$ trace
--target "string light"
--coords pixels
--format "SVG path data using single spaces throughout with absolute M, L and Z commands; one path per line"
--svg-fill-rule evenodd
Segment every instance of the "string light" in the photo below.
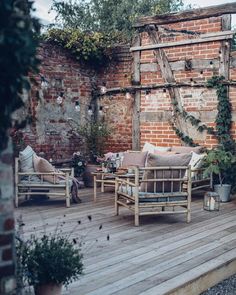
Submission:
M 150 90 L 146 90 L 145 93 L 145 98 L 148 99 L 150 98 L 150 95 L 151 91 Z
M 61 92 L 58 96 L 56 100 L 57 104 L 61 105 L 63 102 L 63 95 L 65 95 Z
M 223 52 L 219 51 L 219 58 L 222 59 L 222 53 Z
M 40 75 L 41 79 L 41 85 L 42 89 L 47 89 L 49 87 L 49 83 L 45 78 L 44 76 Z
M 212 68 L 213 70 L 214 64 L 213 66 L 213 61 L 210 61 L 210 68 Z
M 103 115 L 103 106 L 100 106 L 99 109 L 99 115 Z
M 192 78 L 190 79 L 191 85 L 192 86 L 194 86 L 194 82 Z
M 75 108 L 76 112 L 79 112 L 80 110 L 80 105 L 79 101 L 75 101 Z
M 92 115 L 93 112 L 91 104 L 88 108 L 88 114 L 91 115 Z
M 101 94 L 105 94 L 107 92 L 107 88 L 105 86 L 101 86 L 100 88 L 100 92 Z
M 204 70 L 200 71 L 200 78 L 203 78 L 203 71 Z
M 125 95 L 126 99 L 130 99 L 131 98 L 131 94 L 128 92 L 127 91 Z

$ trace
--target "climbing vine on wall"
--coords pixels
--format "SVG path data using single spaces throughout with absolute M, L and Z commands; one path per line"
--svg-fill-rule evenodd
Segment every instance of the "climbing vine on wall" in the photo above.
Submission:
M 235 151 L 235 142 L 232 138 L 230 133 L 232 121 L 231 106 L 228 96 L 228 87 L 224 83 L 224 76 L 214 76 L 206 82 L 206 87 L 216 89 L 216 93 L 218 98 L 218 103 L 217 108 L 218 112 L 215 121 L 216 127 L 215 129 L 206 125 L 202 123 L 200 119 L 195 118 L 195 117 L 184 110 L 182 112 L 178 106 L 178 102 L 174 99 L 172 103 L 175 115 L 180 116 L 186 121 L 190 121 L 191 125 L 196 127 L 199 132 L 205 131 L 209 134 L 215 135 L 219 143 L 225 150 L 230 151 Z M 193 139 L 186 135 L 181 131 L 172 123 L 173 129 L 178 137 L 184 142 L 190 146 L 196 145 L 193 140 Z
M 210 87 L 216 89 L 216 91 L 218 99 L 218 104 L 217 109 L 218 111 L 215 122 L 216 124 L 216 136 L 220 145 L 227 151 L 234 151 L 235 147 L 235 142 L 232 138 L 231 134 L 230 133 L 232 121 L 231 106 L 228 95 L 228 89 L 227 85 L 224 84 L 224 77 L 222 76 L 213 76 L 212 78 L 208 80 L 207 85 L 207 87 Z

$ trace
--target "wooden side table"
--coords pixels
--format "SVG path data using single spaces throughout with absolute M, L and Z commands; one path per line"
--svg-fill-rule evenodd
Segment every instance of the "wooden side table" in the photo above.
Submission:
M 94 185 L 94 201 L 96 201 L 97 197 L 97 184 L 101 183 L 101 192 L 104 192 L 106 186 L 107 187 L 115 187 L 115 181 L 116 175 L 112 173 L 98 172 L 93 172 L 92 175 L 93 175 Z
M 124 173 L 124 174 L 109 173 L 103 172 L 93 172 L 92 175 L 93 175 L 94 183 L 94 201 L 96 201 L 97 197 L 97 184 L 101 183 L 101 192 L 103 192 L 105 191 L 105 187 L 114 187 L 115 189 L 115 183 L 116 177 L 122 178 L 126 178 L 127 180 L 132 179 L 134 178 L 135 174 Z

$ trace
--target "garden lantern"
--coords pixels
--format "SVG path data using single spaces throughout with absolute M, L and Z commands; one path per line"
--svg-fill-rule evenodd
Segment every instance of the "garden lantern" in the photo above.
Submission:
M 203 205 L 204 210 L 213 211 L 219 211 L 220 201 L 220 196 L 215 192 L 206 192 L 204 196 L 204 207 Z

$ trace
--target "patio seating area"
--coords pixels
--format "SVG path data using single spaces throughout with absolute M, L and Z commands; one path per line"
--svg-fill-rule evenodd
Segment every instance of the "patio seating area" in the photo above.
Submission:
M 141 227 L 134 227 L 133 216 L 130 211 L 125 208 L 120 208 L 121 215 L 115 216 L 114 199 L 114 189 L 103 193 L 98 192 L 97 202 L 93 202 L 93 189 L 80 189 L 81 204 L 72 204 L 70 208 L 65 208 L 63 197 L 53 198 L 45 201 L 41 200 L 27 201 L 17 208 L 15 214 L 16 219 L 22 214 L 24 225 L 23 229 L 26 237 L 33 233 L 41 234 L 46 227 L 46 232 L 53 232 L 58 226 L 58 222 L 65 220 L 62 230 L 65 235 L 72 231 L 71 239 L 83 236 L 84 274 L 80 280 L 69 285 L 68 289 L 64 289 L 63 294 L 77 295 L 120 294 L 124 295 L 139 294 L 192 294 L 198 294 L 225 278 L 233 274 L 236 268 L 236 198 L 228 203 L 221 203 L 220 210 L 211 212 L 203 210 L 203 194 L 193 196 L 192 205 L 192 218 L 191 223 L 187 224 L 184 215 L 143 216 Z M 73 226 L 80 221 L 75 228 Z

